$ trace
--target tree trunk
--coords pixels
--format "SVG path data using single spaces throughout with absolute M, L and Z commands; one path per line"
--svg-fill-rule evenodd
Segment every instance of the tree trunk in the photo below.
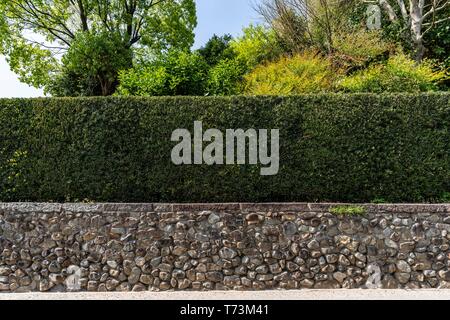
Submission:
M 98 75 L 98 79 L 100 84 L 101 90 L 101 95 L 104 96 L 109 96 L 113 94 L 115 92 L 112 92 L 111 88 L 111 84 L 104 76 L 100 75 Z
M 424 52 L 425 54 L 425 49 L 423 41 L 422 28 L 422 21 L 423 13 L 417 2 L 413 2 L 413 4 L 411 7 L 410 18 L 411 16 L 411 37 L 412 43 L 414 50 L 414 58 L 417 63 L 419 63 L 423 60 Z
M 423 41 L 424 40 L 420 37 L 419 39 L 413 39 L 414 49 L 414 59 L 418 64 L 422 62 L 425 52 L 425 47 Z

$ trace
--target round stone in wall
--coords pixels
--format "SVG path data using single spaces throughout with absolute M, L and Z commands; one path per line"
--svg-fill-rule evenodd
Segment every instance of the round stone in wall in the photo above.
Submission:
M 297 232 L 297 225 L 293 222 L 287 222 L 283 224 L 283 228 L 284 232 L 287 236 L 291 236 L 296 234 Z

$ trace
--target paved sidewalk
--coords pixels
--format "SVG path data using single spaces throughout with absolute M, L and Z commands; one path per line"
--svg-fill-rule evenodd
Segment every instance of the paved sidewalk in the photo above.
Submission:
M 270 291 L 245 292 L 237 291 L 185 292 L 155 292 L 99 293 L 89 293 L 88 292 L 76 293 L 0 293 L 0 300 L 450 300 L 450 290 L 441 289 L 401 290 L 383 290 L 342 289 L 338 290 L 310 290 Z

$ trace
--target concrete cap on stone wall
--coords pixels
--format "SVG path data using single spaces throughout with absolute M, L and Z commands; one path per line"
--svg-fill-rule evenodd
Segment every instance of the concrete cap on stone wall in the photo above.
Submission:
M 129 212 L 181 212 L 204 211 L 220 211 L 267 212 L 325 212 L 330 210 L 330 208 L 342 206 L 360 206 L 364 208 L 369 212 L 381 213 L 385 212 L 417 213 L 450 213 L 450 204 L 357 204 L 335 203 L 63 203 L 32 203 L 28 202 L 18 203 L 0 203 L 0 211 L 31 213 L 38 212 L 49 213 L 66 212 L 85 213 L 114 212 L 118 213 Z

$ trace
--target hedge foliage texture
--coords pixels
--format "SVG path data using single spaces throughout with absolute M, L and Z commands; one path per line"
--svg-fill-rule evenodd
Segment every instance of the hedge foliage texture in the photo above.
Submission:
M 283 97 L 239 97 L 77 98 L 7 99 L 0 100 L 0 201 L 81 201 L 86 200 L 112 202 L 264 202 L 287 201 L 333 201 L 366 202 L 381 198 L 385 201 L 406 202 L 437 201 L 450 191 L 450 93 L 381 95 L 369 94 L 332 94 Z M 170 141 L 173 130 L 183 128 L 193 131 L 194 121 L 203 121 L 203 129 L 280 129 L 280 169 L 278 175 L 261 177 L 259 165 L 174 165 L 171 161 L 171 150 L 178 143 Z

